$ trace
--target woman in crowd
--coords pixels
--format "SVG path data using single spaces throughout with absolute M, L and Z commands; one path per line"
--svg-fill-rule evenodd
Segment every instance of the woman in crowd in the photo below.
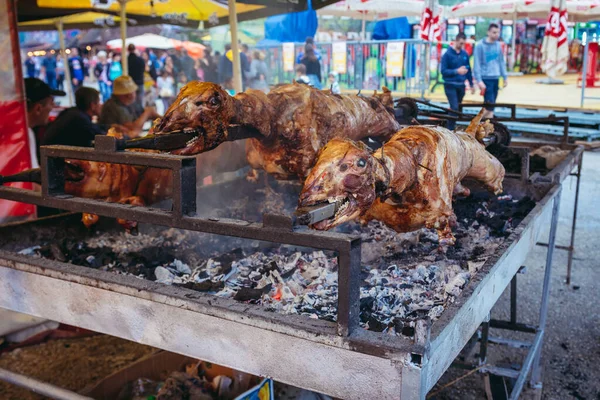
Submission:
M 173 80 L 173 77 L 177 76 L 178 71 L 177 70 L 174 64 L 174 63 L 173 59 L 171 55 L 168 55 L 165 60 L 163 70 L 167 72 L 171 77 Z
M 259 51 L 254 51 L 252 56 L 252 60 L 250 64 L 250 70 L 248 74 L 248 86 L 253 89 L 261 90 L 267 93 L 269 88 L 268 81 L 268 75 L 269 71 L 266 63 L 264 60 L 264 55 Z
M 65 68 L 65 65 L 63 60 L 63 56 L 59 54 L 56 59 L 56 65 L 57 85 L 57 89 L 61 91 L 64 91 Z
M 149 105 L 154 105 L 158 98 L 156 83 L 158 76 L 155 66 L 155 63 L 151 60 L 149 51 L 144 51 L 141 55 L 145 63 L 144 78 L 144 95 L 143 104 Z
M 151 79 L 155 82 L 157 80 L 158 76 L 154 63 L 150 58 L 148 51 L 144 51 L 141 55 L 145 63 L 145 75 L 149 75 Z
M 120 55 L 115 53 L 112 57 L 112 61 L 110 62 L 109 73 L 109 79 L 114 82 L 118 77 L 122 76 L 122 70 L 121 59 Z
M 172 74 L 167 69 L 168 60 L 165 64 L 165 68 L 163 68 L 160 75 L 157 79 L 157 87 L 159 98 L 163 101 L 164 110 L 166 111 L 173 101 L 175 97 L 175 82 Z M 169 58 L 166 59 L 169 60 Z
M 321 65 L 317 57 L 312 44 L 306 44 L 304 54 L 300 62 L 306 67 L 306 73 L 310 81 L 310 85 L 318 89 L 322 89 L 321 80 Z
M 203 64 L 201 60 L 202 59 L 196 59 L 194 65 L 194 67 L 198 80 L 203 82 L 205 81 L 205 77 L 204 73 Z
M 94 71 L 94 75 L 98 81 L 101 95 L 103 103 L 105 102 L 111 97 L 112 89 L 112 83 L 109 76 L 110 65 L 107 59 L 107 54 L 104 50 L 97 53 L 98 61 L 95 66 Z

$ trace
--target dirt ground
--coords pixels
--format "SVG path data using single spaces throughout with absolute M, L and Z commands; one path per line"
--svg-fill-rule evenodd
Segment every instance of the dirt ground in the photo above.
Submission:
M 572 283 L 568 286 L 564 283 L 567 261 L 567 252 L 556 250 L 553 271 L 547 330 L 543 351 L 543 399 L 552 400 L 575 399 L 600 399 L 600 319 L 598 282 L 600 278 L 600 178 L 600 153 L 585 152 L 581 187 Z M 0 367 L 27 374 L 38 379 L 77 391 L 153 351 L 150 347 L 103 335 L 79 339 L 58 340 L 0 355 Z M 546 249 L 539 246 L 533 249 L 526 263 L 526 273 L 518 276 L 518 317 L 521 322 L 536 324 L 541 295 Z M 450 369 L 442 378 L 434 391 L 440 390 L 433 398 L 458 400 L 485 399 L 482 374 L 475 373 L 444 389 L 439 388 L 465 374 L 464 370 Z M 574 200 L 575 180 L 571 178 L 564 182 L 561 203 L 560 221 L 557 244 L 568 245 Z M 505 366 L 517 365 L 524 359 L 524 351 L 491 345 L 488 354 L 488 363 L 500 363 Z M 14 400 L 43 399 L 43 397 L 0 382 L 0 400 Z M 507 291 L 491 313 L 493 318 L 508 319 L 509 299 Z M 528 340 L 532 335 L 514 334 L 492 329 L 489 335 Z M 547 237 L 547 232 L 542 234 L 542 240 Z
M 83 338 L 54 340 L 34 346 L 22 348 L 0 355 L 0 368 L 27 375 L 33 378 L 75 391 L 79 391 L 88 385 L 92 384 L 155 350 L 153 348 L 106 335 L 99 335 Z M 47 399 L 45 397 L 0 381 L 0 400 L 34 400 Z

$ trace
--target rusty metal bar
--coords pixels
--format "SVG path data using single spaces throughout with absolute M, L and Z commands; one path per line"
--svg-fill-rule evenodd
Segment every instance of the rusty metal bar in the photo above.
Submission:
M 47 396 L 59 400 L 91 400 L 92 398 L 80 395 L 76 393 L 45 382 L 40 381 L 24 375 L 16 373 L 0 368 L 0 380 L 19 386 L 34 392 L 35 393 Z
M 488 320 L 487 322 L 482 323 L 481 328 L 480 348 L 479 359 L 480 364 L 484 364 L 486 363 L 487 355 L 488 341 L 489 333 L 489 329 L 490 325 Z
M 510 303 L 510 323 L 512 324 L 516 324 L 517 322 L 517 278 L 518 274 L 515 274 L 511 281 L 510 298 L 511 296 Z
M 351 241 L 349 251 L 340 252 L 338 258 L 339 262 L 338 275 L 338 314 L 337 318 L 338 326 L 338 334 L 342 336 L 350 336 L 355 330 L 359 328 L 360 300 L 360 279 L 361 257 L 361 241 L 358 239 Z
M 567 269 L 566 284 L 570 284 L 571 280 L 571 275 L 575 241 L 575 237 L 577 217 L 579 197 L 581 176 L 582 166 L 582 157 L 580 157 L 578 161 L 578 167 L 576 177 L 576 184 L 573 215 L 571 230 L 570 245 L 568 249 L 568 262 Z
M 538 329 L 542 336 L 546 326 L 548 303 L 550 294 L 550 290 L 553 255 L 557 232 L 561 193 L 559 193 L 554 200 L 552 212 L 552 217 L 549 236 L 549 246 L 547 252 L 541 305 Z M 541 386 L 541 369 L 540 365 L 541 359 L 541 347 L 533 351 L 535 358 L 533 362 L 533 367 L 531 379 L 532 386 Z M 521 376 L 519 379 L 526 380 L 526 373 L 525 376 Z M 520 381 L 518 380 L 515 386 L 516 388 Z
M 158 168 L 172 169 L 178 167 L 184 159 L 196 159 L 193 157 L 189 157 L 158 153 L 125 152 L 121 151 L 114 152 L 102 151 L 97 151 L 93 148 L 89 148 L 70 146 L 54 145 L 52 146 L 42 146 L 40 149 L 41 158 L 60 158 L 113 163 L 118 164 L 135 165 L 139 165 Z
M 528 333 L 535 333 L 538 331 L 536 326 L 520 323 L 514 323 L 514 324 L 509 321 L 505 321 L 492 319 L 490 321 L 490 327 L 494 328 L 507 330 L 511 330 Z

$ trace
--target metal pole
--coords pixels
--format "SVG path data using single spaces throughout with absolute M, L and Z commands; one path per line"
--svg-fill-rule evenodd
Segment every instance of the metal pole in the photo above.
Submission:
M 120 8 L 120 31 L 122 43 L 121 55 L 121 59 L 122 69 L 123 75 L 128 75 L 128 64 L 127 53 L 126 40 L 127 36 L 126 13 L 126 0 L 119 0 Z
M 544 334 L 547 317 L 548 303 L 550 294 L 551 274 L 552 268 L 553 254 L 555 247 L 556 236 L 558 221 L 560 206 L 560 199 L 562 191 L 562 187 L 554 200 L 548 246 L 543 286 L 542 298 L 540 310 L 540 314 L 538 332 Z M 543 342 L 537 350 L 533 363 L 531 379 L 530 383 L 532 387 L 541 387 L 541 355 L 543 346 Z
M 514 67 L 516 62 L 516 47 L 517 21 L 517 15 L 516 11 L 513 15 L 513 31 L 511 43 L 512 48 L 512 52 L 510 60 L 510 72 L 514 71 Z
M 25 388 L 39 394 L 44 395 L 59 400 L 92 400 L 88 397 L 82 396 L 74 392 L 34 379 L 30 377 L 5 370 L 0 368 L 0 380 Z
M 362 22 L 361 39 L 362 41 L 366 41 L 367 40 L 366 35 L 366 19 L 364 15 L 363 14 Z
M 516 324 L 517 322 L 517 278 L 518 274 L 515 274 L 511 281 L 511 285 L 510 296 L 511 297 L 510 304 L 510 320 L 511 324 Z
M 581 91 L 580 107 L 584 107 L 585 91 L 586 82 L 587 74 L 588 60 L 589 38 L 586 42 L 584 49 L 583 66 L 582 72 Z
M 578 206 L 578 200 L 579 196 L 580 184 L 582 165 L 582 160 L 583 156 L 582 154 L 580 159 L 579 159 L 577 172 L 576 179 L 577 177 L 575 196 L 575 201 L 573 213 L 573 218 L 572 223 L 570 244 L 568 254 L 568 262 L 567 271 L 566 284 L 570 284 L 571 280 L 571 274 L 575 239 L 576 225 Z
M 70 105 L 74 105 L 73 90 L 72 81 L 68 59 L 66 52 L 64 33 L 64 28 L 63 19 L 59 18 L 56 23 L 57 28 L 59 37 L 59 42 L 63 59 L 63 63 L 65 72 L 65 79 L 67 83 L 65 86 L 65 90 L 67 93 L 68 100 Z
M 229 20 L 231 36 L 231 44 L 233 68 L 233 87 L 236 93 L 239 93 L 243 91 L 242 78 L 241 66 L 238 40 L 236 2 L 235 0 L 228 0 L 229 12 Z

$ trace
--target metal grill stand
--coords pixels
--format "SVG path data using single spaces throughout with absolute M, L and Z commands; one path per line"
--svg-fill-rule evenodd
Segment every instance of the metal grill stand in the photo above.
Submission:
M 489 314 L 493 306 L 519 269 L 550 217 L 552 222 L 541 316 L 534 344 L 519 378 L 523 383 L 533 366 L 536 381 L 548 299 L 549 277 L 556 232 L 561 178 L 535 184 L 515 180 L 506 183 L 540 193 L 537 204 L 510 236 L 485 263 L 463 291 L 434 324 L 427 320 L 418 321 L 413 339 L 357 329 L 359 315 L 360 237 L 342 234 L 314 231 L 294 226 L 292 218 L 280 215 L 264 215 L 263 224 L 229 219 L 206 219 L 195 216 L 195 158 L 167 155 L 116 151 L 115 139 L 97 137 L 96 150 L 61 146 L 42 147 L 42 193 L 8 187 L 0 187 L 0 197 L 77 212 L 84 212 L 195 231 L 335 251 L 338 257 L 338 307 L 336 323 L 265 311 L 262 307 L 113 273 L 85 268 L 50 260 L 38 259 L 0 250 L 0 307 L 43 317 L 213 362 L 254 374 L 270 376 L 282 382 L 342 398 L 423 399 L 439 379 Z M 73 197 L 64 193 L 64 158 L 164 168 L 173 170 L 173 211 L 168 211 Z M 568 175 L 573 156 L 562 164 L 558 176 Z M 1 236 L 14 234 L 14 228 L 0 229 Z

